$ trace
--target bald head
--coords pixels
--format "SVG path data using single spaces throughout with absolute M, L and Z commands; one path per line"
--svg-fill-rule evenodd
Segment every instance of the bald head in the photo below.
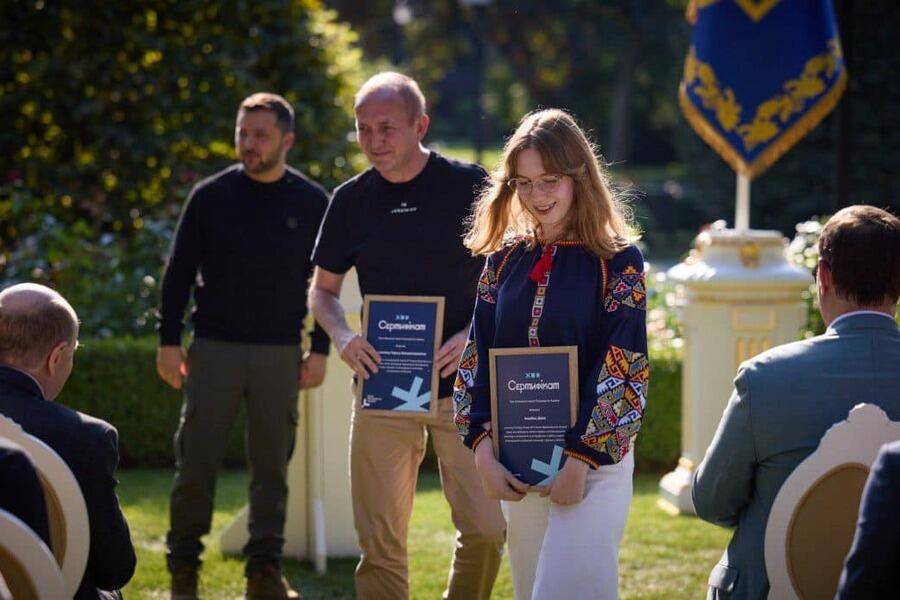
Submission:
M 11 286 L 0 292 L 0 362 L 26 369 L 38 368 L 54 348 L 62 342 L 74 345 L 78 334 L 78 318 L 73 308 L 59 293 L 42 285 L 30 283 L 24 283 Z
M 415 80 L 405 75 L 394 72 L 382 72 L 373 76 L 364 83 L 355 96 L 355 110 L 368 101 L 387 102 L 397 102 L 403 104 L 408 115 L 411 124 L 425 114 L 426 104 L 424 95 Z

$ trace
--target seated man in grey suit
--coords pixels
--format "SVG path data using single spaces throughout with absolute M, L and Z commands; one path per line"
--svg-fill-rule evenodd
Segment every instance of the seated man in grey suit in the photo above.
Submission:
M 769 587 L 764 561 L 764 537 L 769 513 L 778 490 L 797 465 L 816 449 L 823 435 L 833 424 L 846 418 L 851 408 L 862 401 L 880 406 L 892 420 L 900 420 L 900 331 L 893 318 L 900 291 L 900 219 L 873 206 L 851 206 L 836 213 L 824 227 L 820 238 L 817 285 L 821 313 L 828 328 L 823 335 L 770 349 L 741 365 L 734 383 L 735 387 L 714 438 L 693 478 L 693 499 L 697 515 L 710 522 L 736 528 L 726 552 L 709 577 L 709 598 L 766 598 Z
M 22 429 L 50 446 L 68 465 L 79 485 L 87 507 L 90 536 L 88 562 L 74 600 L 121 598 L 119 589 L 129 581 L 135 570 L 136 558 L 129 531 L 115 492 L 115 472 L 118 460 L 118 434 L 110 424 L 66 407 L 53 401 L 61 391 L 73 369 L 73 355 L 77 347 L 78 319 L 70 304 L 58 293 L 44 286 L 28 283 L 15 285 L 0 291 L 0 413 L 18 423 Z

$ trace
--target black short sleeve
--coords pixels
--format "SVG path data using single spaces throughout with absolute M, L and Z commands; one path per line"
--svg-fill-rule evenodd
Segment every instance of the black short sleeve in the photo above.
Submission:
M 347 194 L 343 187 L 336 190 L 329 204 L 319 232 L 313 256 L 313 264 L 333 273 L 341 274 L 346 273 L 353 265 L 353 260 L 350 249 L 351 238 L 347 227 L 348 223 L 346 212 L 347 200 Z

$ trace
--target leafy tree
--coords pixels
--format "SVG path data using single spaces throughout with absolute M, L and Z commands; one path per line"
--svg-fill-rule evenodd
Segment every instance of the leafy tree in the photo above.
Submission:
M 459 0 L 408 0 L 412 20 L 403 27 L 392 21 L 393 0 L 383 0 L 361 3 L 350 0 L 330 0 L 330 4 L 359 32 L 369 61 L 393 61 L 421 82 L 433 108 L 435 134 L 452 139 L 467 138 L 476 114 L 472 97 L 478 35 L 483 37 L 487 48 L 484 99 L 492 142 L 499 144 L 525 112 L 540 106 L 563 106 L 573 111 L 596 135 L 610 160 L 631 160 L 639 157 L 646 162 L 663 162 L 674 159 L 674 149 L 670 142 L 678 117 L 675 98 L 683 49 L 687 47 L 687 28 L 683 19 L 684 1 L 653 2 L 648 0 L 561 0 L 551 3 L 541 0 L 497 0 L 476 12 L 463 7 Z
M 197 0 L 144 0 L 128 2 L 11 0 L 0 5 L 0 110 L 9 119 L 0 133 L 0 280 L 29 279 L 50 282 L 79 305 L 95 308 L 100 301 L 118 298 L 129 307 L 87 323 L 89 331 L 142 332 L 148 327 L 140 317 L 157 299 L 144 289 L 160 269 L 164 249 L 187 191 L 197 180 L 233 161 L 233 131 L 236 108 L 242 98 L 260 89 L 280 92 L 295 106 L 297 143 L 288 161 L 330 187 L 356 170 L 359 161 L 348 139 L 352 95 L 360 79 L 360 52 L 354 47 L 355 35 L 317 0 L 231 0 L 215 4 Z M 109 271 L 111 262 L 132 268 L 115 270 L 121 282 Z
M 900 55 L 895 50 L 894 33 L 900 26 L 900 19 L 894 3 L 884 0 L 868 2 L 849 2 L 849 21 L 839 21 L 848 66 L 849 84 L 841 102 L 850 102 L 849 204 L 867 203 L 898 210 L 900 206 L 900 182 L 895 173 L 900 154 L 900 83 L 894 75 L 900 68 Z M 758 178 L 751 185 L 751 226 L 758 229 L 776 229 L 792 236 L 797 223 L 818 215 L 832 214 L 841 207 L 836 194 L 835 174 L 837 167 L 836 147 L 838 142 L 837 122 L 840 106 Z M 684 124 L 679 129 L 679 153 L 686 167 L 685 181 L 690 182 L 691 192 L 711 219 L 724 218 L 733 223 L 734 211 L 735 177 L 730 168 Z
M 477 14 L 463 9 L 459 0 L 406 0 L 413 17 L 408 25 L 400 26 L 390 16 L 398 0 L 328 0 L 360 34 L 369 61 L 393 61 L 420 81 L 432 105 L 434 135 L 454 140 L 469 139 L 475 114 L 472 97 L 475 28 L 486 38 L 488 53 L 484 96 L 491 141 L 498 145 L 525 111 L 541 106 L 561 106 L 570 109 L 593 133 L 607 159 L 633 166 L 677 162 L 685 167 L 678 177 L 679 199 L 649 190 L 648 202 L 639 199 L 637 208 L 690 205 L 693 222 L 684 232 L 689 236 L 700 224 L 722 218 L 733 221 L 735 180 L 733 172 L 688 126 L 677 105 L 677 88 L 691 32 L 684 16 L 685 0 L 612 0 L 601 2 L 590 0 L 495 0 Z M 893 76 L 900 68 L 900 53 L 894 52 L 892 35 L 900 26 L 900 14 L 888 0 L 861 3 L 850 0 L 836 0 L 835 6 L 848 5 L 850 20 L 839 24 L 846 34 L 852 29 L 852 52 L 848 52 L 850 85 L 845 97 L 851 102 L 850 201 L 900 208 L 900 182 L 893 173 L 900 155 L 900 80 Z M 798 222 L 839 209 L 835 188 L 837 129 L 833 113 L 752 185 L 752 226 L 778 229 L 790 235 Z M 661 187 L 643 180 L 636 183 L 642 189 Z M 647 239 L 660 237 L 648 227 Z

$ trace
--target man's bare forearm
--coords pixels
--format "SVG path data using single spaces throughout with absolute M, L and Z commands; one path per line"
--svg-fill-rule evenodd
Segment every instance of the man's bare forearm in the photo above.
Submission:
M 316 320 L 327 333 L 335 345 L 340 349 L 356 334 L 349 326 L 347 322 L 345 312 L 338 297 L 328 291 L 316 288 L 311 288 L 309 294 L 309 306 Z

